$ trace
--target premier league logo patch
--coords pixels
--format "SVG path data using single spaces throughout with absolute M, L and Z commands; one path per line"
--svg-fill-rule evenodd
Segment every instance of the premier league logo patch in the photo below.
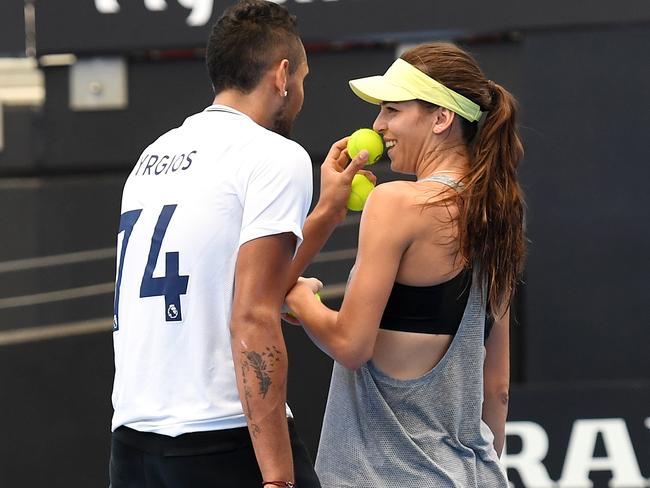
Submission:
M 167 314 L 170 319 L 175 319 L 177 318 L 179 314 L 178 310 L 174 304 L 170 304 L 167 310 Z

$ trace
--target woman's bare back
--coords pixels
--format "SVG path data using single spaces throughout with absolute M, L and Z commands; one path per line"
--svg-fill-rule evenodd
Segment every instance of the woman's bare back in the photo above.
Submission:
M 432 196 L 440 195 L 435 199 L 452 195 L 453 190 L 440 183 L 432 182 L 396 182 L 390 184 L 399 185 L 400 191 L 408 192 L 408 199 L 413 201 L 412 207 L 404 212 L 404 218 L 408 218 L 413 231 L 409 244 L 401 259 L 396 279 L 399 283 L 412 286 L 430 286 L 446 282 L 455 276 L 463 269 L 465 262 L 458 252 L 458 237 L 454 221 L 457 210 L 454 205 L 421 208 Z M 431 370 L 442 358 L 452 342 L 453 336 L 446 334 L 431 334 L 379 329 L 372 358 L 374 365 L 388 375 L 398 379 L 410 379 L 418 377 Z

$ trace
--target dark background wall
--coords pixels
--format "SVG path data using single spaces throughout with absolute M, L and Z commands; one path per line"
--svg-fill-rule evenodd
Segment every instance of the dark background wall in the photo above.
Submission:
M 645 223 L 650 221 L 650 197 L 645 188 L 649 155 L 646 137 L 650 116 L 642 107 L 650 106 L 650 67 L 637 65 L 636 60 L 644 58 L 648 41 L 648 27 L 635 27 L 538 33 L 527 37 L 524 69 L 527 74 L 522 100 L 527 150 L 523 173 L 528 195 L 529 236 L 532 242 L 527 269 L 526 380 L 549 381 L 648 378 L 650 355 L 647 351 L 649 314 L 644 304 L 650 261 L 645 255 L 650 247 L 650 234 Z M 553 351 L 553 360 L 549 362 L 549 351 Z
M 514 19 L 537 19 L 515 32 L 485 20 L 499 34 L 470 35 L 481 25 L 479 11 L 461 26 L 451 10 L 436 4 L 438 29 L 447 24 L 454 33 L 427 33 L 426 39 L 452 36 L 474 53 L 489 77 L 510 89 L 521 102 L 521 131 L 527 151 L 520 174 L 527 195 L 530 256 L 517 302 L 518 323 L 513 325 L 513 385 L 510 420 L 539 424 L 550 440 L 543 466 L 550 480 L 567 479 L 565 459 L 579 419 L 624 419 L 636 465 L 646 480 L 649 476 L 650 356 L 647 351 L 649 315 L 644 309 L 650 262 L 645 256 L 650 246 L 647 147 L 643 132 L 649 127 L 650 73 L 645 60 L 650 31 L 640 6 L 636 17 L 619 7 L 611 19 L 635 22 L 609 23 L 602 3 L 592 9 L 571 11 L 547 4 L 547 17 L 534 16 L 537 6 Z M 47 99 L 40 109 L 5 108 L 5 149 L 0 155 L 0 374 L 2 438 L 0 442 L 0 487 L 61 487 L 106 486 L 113 367 L 110 327 L 115 240 L 122 183 L 142 148 L 155 137 L 211 103 L 211 93 L 202 60 L 191 50 L 171 57 L 140 50 L 132 51 L 115 41 L 127 58 L 129 103 L 125 110 L 76 112 L 69 107 L 69 66 L 44 67 Z M 318 164 L 333 141 L 359 127 L 371 125 L 377 109 L 356 99 L 346 87 L 350 78 L 383 72 L 395 57 L 395 43 L 378 41 L 372 34 L 372 42 L 310 47 L 305 104 L 294 135 L 313 157 L 317 189 Z M 309 449 L 315 453 L 332 362 L 316 349 L 298 328 L 284 327 L 290 354 L 289 401 Z M 326 282 L 325 302 L 335 308 L 355 253 L 358 216 L 350 216 L 308 271 Z M 528 444 L 513 425 L 505 460 L 514 486 L 550 486 L 544 480 L 532 485 L 514 462 Z M 37 18 L 43 26 L 43 53 L 59 39 L 45 25 L 75 18 L 74 10 L 55 17 L 48 2 L 37 2 Z M 595 456 L 612 456 L 615 447 L 603 429 L 585 449 Z M 610 486 L 618 471 L 586 468 L 594 486 Z M 384 160 L 374 167 L 381 182 L 394 178 Z M 170 1 L 170 12 L 181 10 Z M 403 39 L 418 39 L 413 31 Z
M 515 0 L 495 0 L 488 2 L 461 0 L 454 3 L 416 0 L 276 0 L 299 17 L 303 39 L 308 43 L 322 43 L 377 40 L 383 42 L 387 40 L 422 39 L 422 33 L 443 33 L 454 36 L 517 29 L 562 28 L 568 26 L 595 25 L 606 23 L 626 23 L 650 20 L 650 5 L 644 0 L 620 0 L 614 9 L 609 0 L 591 0 L 589 4 L 559 0 L 525 3 Z M 131 51 L 142 49 L 170 49 L 202 47 L 209 34 L 211 25 L 232 2 L 225 0 L 194 1 L 193 6 L 206 8 L 184 8 L 177 1 L 167 0 L 165 9 L 154 11 L 146 7 L 143 1 L 112 0 L 52 2 L 48 0 L 35 0 L 39 42 L 37 46 L 40 54 L 67 52 L 86 53 Z M 98 6 L 112 4 L 110 10 Z
M 1 21 L 0 36 L 0 56 L 19 55 L 24 55 L 25 51 L 25 32 L 24 9 L 24 0 L 3 0 L 0 4 L 0 17 Z

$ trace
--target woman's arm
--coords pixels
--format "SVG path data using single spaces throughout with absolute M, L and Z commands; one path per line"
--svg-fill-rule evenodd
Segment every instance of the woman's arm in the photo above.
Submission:
M 349 282 L 340 311 L 334 312 L 313 298 L 313 288 L 305 281 L 299 282 L 287 297 L 287 305 L 299 319 L 314 342 L 338 362 L 349 369 L 356 369 L 369 360 L 373 353 L 378 327 L 398 270 L 402 255 L 409 244 L 412 227 L 405 215 L 404 194 L 398 185 L 388 183 L 378 186 L 371 194 L 363 211 L 360 228 L 359 244 L 354 271 Z
M 490 428 L 494 435 L 494 446 L 497 453 L 501 457 L 505 439 L 505 424 L 508 410 L 509 390 L 509 329 L 510 315 L 509 309 L 496 319 L 486 344 L 486 357 L 484 365 L 484 397 L 482 417 L 484 421 Z

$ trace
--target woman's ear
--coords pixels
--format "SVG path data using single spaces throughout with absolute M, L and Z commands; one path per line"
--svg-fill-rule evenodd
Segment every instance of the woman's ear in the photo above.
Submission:
M 432 129 L 434 134 L 438 135 L 443 133 L 450 129 L 452 125 L 456 115 L 455 113 L 448 109 L 443 107 L 439 107 L 434 111 L 433 118 L 433 124 Z

